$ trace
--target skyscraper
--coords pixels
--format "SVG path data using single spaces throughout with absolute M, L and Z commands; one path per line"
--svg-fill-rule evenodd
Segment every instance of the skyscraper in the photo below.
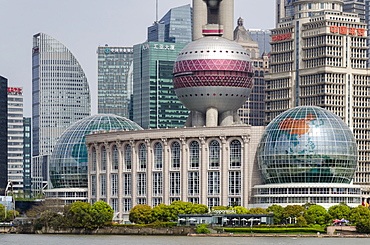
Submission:
M 365 22 L 365 10 L 366 12 L 365 4 L 365 0 L 344 0 L 343 11 L 345 12 L 349 12 L 358 14 L 359 17 L 362 22 Z
M 148 28 L 148 41 L 159 42 L 184 43 L 188 43 L 192 41 L 192 10 L 190 4 L 170 9 L 159 21 L 155 21 L 153 25 Z
M 24 117 L 23 120 L 23 187 L 24 197 L 27 198 L 31 198 L 32 196 L 32 192 L 31 186 L 32 188 L 31 167 L 31 158 L 32 160 L 31 151 L 31 137 L 32 133 L 31 128 L 31 117 Z
M 293 2 L 295 12 L 291 20 L 280 21 L 272 31 L 271 73 L 265 75 L 266 81 L 266 118 L 268 122 L 284 111 L 297 106 L 315 105 L 326 109 L 336 114 L 352 129 L 359 148 L 359 163 L 357 172 L 354 179 L 355 183 L 365 186 L 370 184 L 370 172 L 369 167 L 370 157 L 368 153 L 370 143 L 367 136 L 370 132 L 369 125 L 370 114 L 368 100 L 370 73 L 366 68 L 367 56 L 367 25 L 361 22 L 357 14 L 343 12 L 343 2 L 332 0 L 313 2 L 297 0 Z M 369 190 L 364 190 L 365 194 L 369 194 Z
M 133 47 L 113 47 L 106 45 L 105 46 L 99 47 L 97 51 L 98 57 L 98 113 L 107 114 L 113 114 L 129 118 L 129 114 L 132 91 L 132 80 L 128 74 L 132 64 L 133 54 Z
M 3 128 L 0 132 L 0 174 L 0 195 L 5 195 L 5 190 L 7 185 L 8 177 L 8 170 L 7 143 L 7 134 L 8 130 L 7 127 L 3 127 Z M 7 92 L 8 80 L 4 77 L 0 76 L 0 125 L 7 125 Z
M 23 89 L 19 87 L 8 87 L 7 93 L 8 99 L 8 160 L 8 181 L 12 182 L 12 187 L 14 194 L 18 194 L 22 192 L 23 186 L 23 148 L 24 150 L 23 143 Z
M 90 115 L 90 96 L 89 87 L 86 76 L 81 66 L 70 50 L 57 40 L 47 34 L 41 33 L 33 35 L 32 64 L 32 124 L 33 146 L 33 156 L 40 156 L 39 160 L 35 159 L 34 163 L 42 163 L 39 168 L 35 167 L 39 171 L 33 172 L 35 178 L 44 180 L 48 177 L 43 175 L 48 172 L 42 166 L 47 166 L 48 163 L 37 161 L 42 159 L 47 161 L 48 157 L 51 153 L 56 142 L 63 131 L 73 123 Z
M 271 51 L 270 40 L 271 42 L 271 32 L 270 30 L 254 29 L 249 29 L 247 30 L 252 40 L 257 42 L 260 50 L 260 53 L 264 53 L 269 54 Z
M 174 63 L 179 52 L 184 48 L 185 44 L 177 43 L 148 42 L 134 46 L 134 67 L 133 108 L 133 120 L 145 129 L 150 128 L 183 127 L 189 112 L 181 103 L 178 99 L 174 91 L 172 81 L 172 72 Z

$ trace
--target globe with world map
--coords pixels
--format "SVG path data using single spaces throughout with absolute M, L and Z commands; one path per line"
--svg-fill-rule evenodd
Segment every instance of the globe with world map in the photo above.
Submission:
M 329 111 L 319 107 L 309 106 L 301 106 L 289 110 L 281 114 L 272 121 L 267 127 L 258 147 L 257 155 L 258 165 L 263 179 L 266 184 L 289 183 L 351 183 L 357 164 L 358 154 L 356 141 L 351 130 L 340 117 Z

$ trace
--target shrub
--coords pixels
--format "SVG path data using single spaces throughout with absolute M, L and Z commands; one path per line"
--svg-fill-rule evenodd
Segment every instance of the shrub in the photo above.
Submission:
M 196 230 L 196 233 L 199 234 L 209 234 L 210 232 L 211 231 L 207 228 L 207 224 L 201 224 L 200 226 L 199 224 Z

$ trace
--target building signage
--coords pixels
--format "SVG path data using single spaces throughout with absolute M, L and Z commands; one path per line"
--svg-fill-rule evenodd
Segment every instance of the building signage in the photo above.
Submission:
M 22 94 L 22 88 L 12 87 L 8 87 L 7 91 L 8 93 L 17 94 Z
M 283 40 L 292 39 L 292 33 L 288 33 L 284 34 L 276 35 L 272 36 L 272 41 L 279 41 Z
M 154 44 L 154 49 L 167 50 L 175 50 L 175 45 L 161 44 Z
M 344 26 L 330 26 L 330 32 L 333 33 L 337 33 L 345 35 L 351 35 L 364 36 L 366 30 L 363 28 L 348 27 Z

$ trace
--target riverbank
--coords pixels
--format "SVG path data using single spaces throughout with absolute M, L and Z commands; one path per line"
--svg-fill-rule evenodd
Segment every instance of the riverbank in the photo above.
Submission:
M 295 238 L 299 237 L 306 238 L 310 237 L 315 238 L 370 238 L 370 235 L 366 234 L 355 234 L 351 235 L 343 234 L 334 235 L 322 234 L 274 234 L 259 234 L 255 233 L 247 234 L 237 234 L 229 233 L 209 234 L 195 234 L 191 233 L 193 234 L 188 234 L 188 236 L 195 237 L 288 237 Z

